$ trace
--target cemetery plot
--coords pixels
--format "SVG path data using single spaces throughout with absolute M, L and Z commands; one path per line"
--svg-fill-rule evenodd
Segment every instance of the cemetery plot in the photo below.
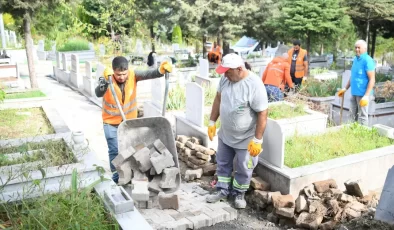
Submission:
M 270 104 L 268 108 L 268 117 L 276 120 L 290 118 L 306 115 L 307 114 L 305 111 L 304 106 L 303 104 L 299 104 L 295 106 L 291 106 L 287 104 Z
M 293 168 L 324 161 L 331 159 L 375 149 L 387 146 L 394 144 L 394 140 L 380 135 L 377 130 L 364 127 L 356 123 L 350 125 L 338 130 L 325 133 L 320 135 L 306 136 L 294 136 L 286 140 L 285 145 L 285 157 L 284 162 L 286 166 Z
M 35 108 L 8 109 L 0 110 L 0 139 L 7 139 L 27 137 L 49 134 L 53 134 L 55 132 L 43 110 L 40 106 Z

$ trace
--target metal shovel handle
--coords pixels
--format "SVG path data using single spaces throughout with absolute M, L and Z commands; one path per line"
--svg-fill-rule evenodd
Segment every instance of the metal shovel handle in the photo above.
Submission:
M 121 106 L 118 98 L 115 92 L 115 90 L 113 84 L 112 77 L 111 75 L 109 76 L 108 77 L 110 85 L 110 89 L 114 98 L 116 102 L 116 104 L 118 108 L 118 110 L 119 110 L 123 120 L 124 122 L 126 119 L 125 115 Z
M 167 100 L 168 95 L 169 81 L 169 74 L 166 70 L 165 75 L 165 91 L 163 104 L 162 113 L 163 118 L 165 115 Z

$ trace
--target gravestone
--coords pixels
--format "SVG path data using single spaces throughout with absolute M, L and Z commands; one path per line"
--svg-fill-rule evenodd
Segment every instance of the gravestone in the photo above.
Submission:
M 71 55 L 71 67 L 70 76 L 71 84 L 75 87 L 79 89 L 82 88 L 83 84 L 79 69 L 79 59 L 78 55 L 72 54 Z
M 192 82 L 193 83 L 187 83 L 186 86 L 186 113 L 185 115 L 187 120 L 200 127 L 204 127 L 204 90 L 201 86 L 197 84 Z
M 44 40 L 39 40 L 38 45 L 37 51 L 45 52 L 43 51 L 45 51 L 45 47 Z
M 163 87 L 162 87 L 164 83 L 164 78 L 157 78 L 151 80 L 151 88 L 152 100 L 152 104 L 161 110 L 162 108 L 164 94 Z
M 281 127 L 279 123 L 276 121 L 268 118 L 266 128 L 263 137 L 264 142 L 263 146 L 263 150 L 259 157 L 267 161 L 271 164 L 277 167 L 282 168 L 284 164 L 285 139 L 285 136 Z
M 143 52 L 143 48 L 142 41 L 139 39 L 137 39 L 135 49 L 135 53 L 138 54 L 142 54 Z
M 8 30 L 4 30 L 5 34 L 5 39 L 7 44 L 9 44 L 9 31 Z
M 17 42 L 16 34 L 15 31 L 10 31 L 10 43 L 14 46 L 16 46 Z
M 67 58 L 65 53 L 61 53 L 62 57 L 62 68 L 64 71 L 68 71 L 67 66 Z
M 89 96 L 93 96 L 94 92 L 94 81 L 92 78 L 92 73 L 91 62 L 87 61 L 85 63 L 85 75 L 83 78 L 83 89 L 88 95 Z
M 89 50 L 94 51 L 94 47 L 93 43 L 89 42 L 88 44 L 89 48 Z
M 394 224 L 394 166 L 388 171 L 384 185 L 378 205 L 376 209 L 375 216 L 374 218 L 377 220 L 383 221 L 388 223 L 392 225 Z
M 104 56 L 105 54 L 105 46 L 102 44 L 100 44 L 99 47 L 100 52 L 100 56 Z
M 200 67 L 199 75 L 200 77 L 207 78 L 209 77 L 209 63 L 207 59 L 200 58 L 199 61 L 199 69 Z
M 85 76 L 89 79 L 93 78 L 92 77 L 92 72 L 91 63 L 90 61 L 86 61 L 85 64 Z
M 98 84 L 98 81 L 100 77 L 103 77 L 103 75 L 105 67 L 102 63 L 97 63 L 96 76 L 96 82 L 95 86 L 99 85 Z
M 56 52 L 56 66 L 57 68 L 61 68 L 61 53 L 60 52 Z
M 56 52 L 56 42 L 54 41 L 52 41 L 52 44 L 51 48 L 52 52 Z

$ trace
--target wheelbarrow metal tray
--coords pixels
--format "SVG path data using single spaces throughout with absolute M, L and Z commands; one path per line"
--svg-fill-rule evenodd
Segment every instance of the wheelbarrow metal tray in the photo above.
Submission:
M 125 150 L 131 146 L 134 147 L 143 143 L 146 147 L 152 143 L 159 138 L 173 156 L 173 159 L 175 163 L 175 167 L 180 169 L 174 137 L 170 122 L 166 118 L 162 117 L 150 117 L 146 118 L 139 118 L 128 120 L 123 121 L 118 128 L 118 149 L 119 153 Z M 169 193 L 174 192 L 178 190 L 181 182 L 180 173 L 179 173 L 176 180 L 177 187 L 173 189 L 165 189 L 164 192 Z M 132 170 L 140 170 L 137 168 L 132 168 Z

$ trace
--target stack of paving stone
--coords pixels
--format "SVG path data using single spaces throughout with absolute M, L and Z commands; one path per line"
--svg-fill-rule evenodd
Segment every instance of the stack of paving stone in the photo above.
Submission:
M 190 137 L 183 135 L 178 135 L 176 139 L 176 145 L 178 153 L 179 159 L 184 162 L 185 162 L 188 167 L 193 170 L 187 170 L 185 174 L 185 180 L 188 181 L 196 179 L 201 178 L 201 175 L 211 176 L 215 174 L 216 168 L 216 151 L 212 149 L 207 148 L 202 145 L 203 144 L 201 140 L 195 137 Z
M 371 191 L 366 191 L 359 181 L 349 181 L 345 183 L 346 192 L 339 190 L 335 180 L 331 179 L 314 182 L 300 191 L 299 196 L 295 199 L 291 194 L 283 195 L 278 191 L 274 192 L 270 192 L 270 184 L 255 176 L 251 181 L 251 189 L 247 192 L 246 199 L 249 204 L 254 208 L 268 212 L 267 219 L 272 222 L 281 226 L 294 227 L 309 229 L 323 229 L 325 230 L 338 229 L 340 224 L 358 217 L 369 211 L 374 211 L 378 203 L 377 194 Z
M 130 192 L 135 204 L 139 208 L 151 208 L 157 201 L 157 197 L 160 192 L 167 191 L 176 188 L 180 171 L 178 167 L 175 167 L 173 156 L 161 141 L 162 140 L 158 139 L 147 146 L 143 144 L 133 147 L 129 147 L 127 151 L 118 154 L 118 155 L 112 162 L 116 168 L 119 175 L 119 180 L 118 185 L 122 185 L 131 190 Z M 133 177 L 132 184 L 129 183 Z

